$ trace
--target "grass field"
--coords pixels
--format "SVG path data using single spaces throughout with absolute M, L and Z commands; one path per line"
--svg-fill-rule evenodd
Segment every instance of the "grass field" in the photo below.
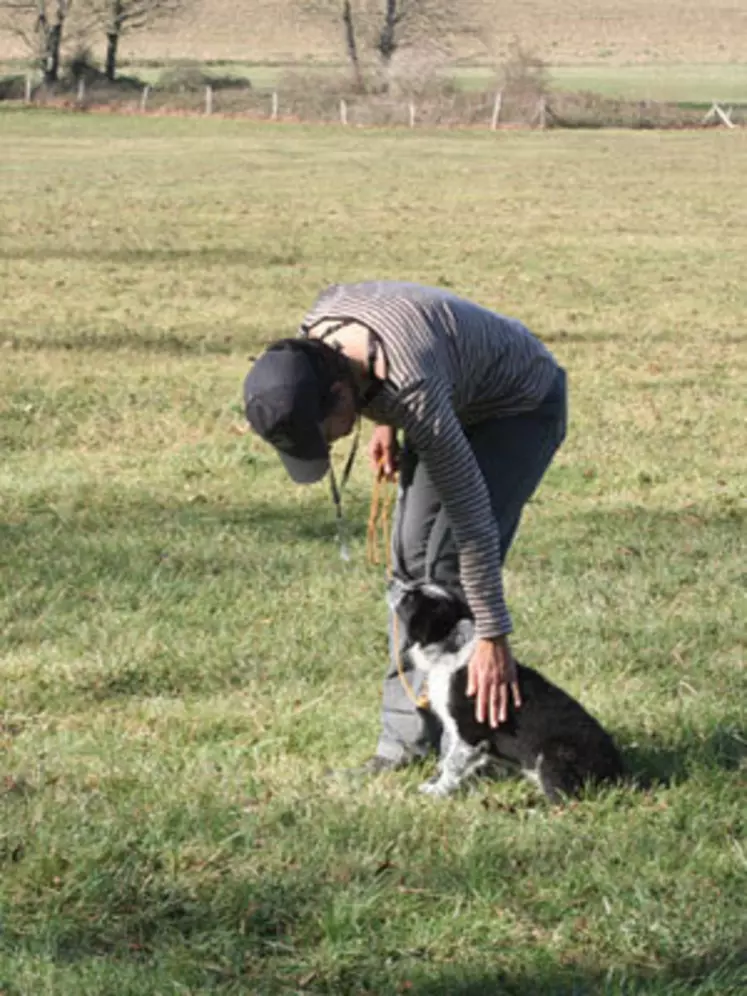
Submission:
M 740 64 L 684 65 L 633 65 L 621 67 L 598 65 L 548 67 L 547 74 L 550 85 L 555 90 L 590 91 L 613 97 L 634 99 L 705 103 L 716 100 L 747 104 L 747 63 Z M 264 63 L 214 63 L 204 68 L 206 73 L 248 78 L 256 89 L 278 89 L 283 92 L 283 83 L 289 72 L 306 78 L 313 87 L 314 80 L 332 76 L 338 77 L 346 70 L 342 65 L 292 68 Z M 451 67 L 444 72 L 453 77 L 458 86 L 467 89 L 495 89 L 497 76 L 495 66 Z M 124 72 L 133 74 L 146 82 L 157 83 L 164 67 L 135 63 L 125 67 Z
M 364 132 L 219 121 L 4 112 L 0 117 L 0 274 L 3 318 L 0 327 L 0 633 L 0 991 L 7 996 L 143 996 L 209 993 L 459 996 L 739 996 L 747 986 L 747 852 L 745 813 L 747 734 L 745 511 L 747 492 L 745 311 L 747 134 Z M 324 772 L 366 759 L 377 736 L 379 683 L 386 655 L 382 571 L 365 564 L 363 538 L 370 484 L 363 460 L 350 485 L 353 562 L 340 563 L 326 488 L 290 489 L 271 454 L 241 431 L 240 388 L 248 357 L 273 336 L 291 332 L 321 285 L 375 275 L 442 283 L 528 321 L 570 372 L 570 437 L 527 513 L 506 572 L 517 654 L 581 697 L 616 735 L 634 772 L 651 785 L 605 792 L 563 809 L 550 809 L 524 784 L 492 783 L 440 805 L 417 795 L 421 772 L 391 774 L 353 794 Z
M 638 100 L 654 100 L 684 102 L 732 101 L 736 103 L 747 103 L 747 64 L 645 65 L 610 66 L 595 64 L 588 65 L 548 67 L 547 74 L 550 85 L 554 90 L 589 91 L 611 97 Z M 463 87 L 481 89 L 490 87 L 495 77 L 495 72 L 485 67 L 454 70 L 456 79 Z

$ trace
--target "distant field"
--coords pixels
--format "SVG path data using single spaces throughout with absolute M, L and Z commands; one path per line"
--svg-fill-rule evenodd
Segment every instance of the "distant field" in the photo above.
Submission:
M 614 67 L 557 67 L 552 70 L 551 76 L 556 86 L 570 90 L 590 90 L 610 96 L 643 99 L 682 101 L 720 100 L 747 103 L 747 61 L 743 64 L 682 66 L 684 65 L 661 65 Z
M 466 23 L 478 30 L 438 39 L 449 43 L 456 55 L 479 61 L 498 57 L 514 37 L 556 65 L 652 63 L 726 63 L 745 60 L 747 49 L 747 6 L 740 0 L 618 0 L 536 0 L 532 3 L 518 3 L 513 0 L 460 0 Z M 328 4 L 333 15 L 323 20 L 308 13 L 310 5 L 299 0 L 262 0 L 197 0 L 192 13 L 164 28 L 124 39 L 121 55 L 132 59 L 193 57 L 198 59 L 263 60 L 333 59 L 339 56 L 343 40 L 337 3 Z M 19 53 L 20 48 L 8 33 L 0 39 L 0 58 Z
M 608 67 L 603 65 L 551 67 L 548 72 L 551 83 L 556 89 L 587 90 L 610 96 L 643 99 L 681 101 L 704 101 L 717 100 L 747 103 L 747 62 L 739 65 L 722 65 L 686 66 L 680 65 Z M 345 67 L 290 67 L 258 63 L 238 63 L 211 64 L 207 70 L 214 75 L 232 74 L 249 78 L 257 88 L 270 88 L 278 86 L 287 72 L 304 73 L 311 81 L 332 71 L 338 72 Z M 494 85 L 496 71 L 484 66 L 461 67 L 450 70 L 458 83 L 466 88 L 485 88 Z M 153 66 L 134 63 L 125 69 L 152 83 L 157 80 L 162 69 Z
M 555 66 L 548 71 L 552 86 L 562 90 L 583 90 L 620 98 L 682 102 L 699 102 L 716 100 L 747 103 L 747 63 L 730 65 L 661 65 L 605 66 L 601 65 L 583 66 Z M 457 77 L 467 86 L 485 86 L 494 75 L 488 69 L 456 70 Z
M 554 66 L 547 70 L 552 87 L 559 90 L 581 90 L 595 92 L 607 96 L 632 99 L 706 103 L 715 100 L 747 105 L 747 61 L 743 64 L 606 66 L 601 64 L 581 66 Z M 281 65 L 264 62 L 221 62 L 212 61 L 203 68 L 210 75 L 231 75 L 249 79 L 256 89 L 282 88 L 284 77 L 289 73 L 308 78 L 310 84 L 330 73 L 337 75 L 345 70 L 344 64 L 301 64 Z M 495 84 L 496 70 L 483 66 L 459 66 L 446 71 L 465 89 L 491 89 Z M 165 68 L 174 64 L 174 60 L 158 65 L 152 61 L 142 62 L 126 61 L 121 67 L 121 73 L 134 75 L 148 83 L 155 83 Z M 0 75 L 24 71 L 25 65 L 17 60 L 0 61 Z
M 747 600 L 745 550 L 747 492 L 745 312 L 747 131 L 652 133 L 365 131 L 233 121 L 0 110 L 0 451 L 0 993 L 17 996 L 743 996 L 747 989 Z M 395 773 L 355 790 L 327 773 L 367 758 L 378 731 L 380 681 L 387 653 L 384 577 L 363 556 L 371 474 L 361 458 L 346 493 L 353 560 L 340 563 L 327 487 L 291 488 L 269 449 L 243 432 L 240 385 L 251 356 L 270 338 L 293 333 L 306 307 L 327 282 L 400 276 L 446 286 L 528 321 L 564 364 L 570 379 L 570 435 L 526 515 L 505 573 L 517 654 L 581 697 L 615 734 L 641 787 L 622 786 L 561 809 L 547 806 L 527 784 L 494 781 L 441 805 L 418 795 L 417 784 L 433 769 Z

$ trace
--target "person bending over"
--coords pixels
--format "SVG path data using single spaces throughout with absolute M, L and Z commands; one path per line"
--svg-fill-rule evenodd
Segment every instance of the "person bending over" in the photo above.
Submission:
M 392 580 L 407 587 L 431 581 L 464 598 L 471 610 L 478 639 L 468 670 L 468 693 L 475 697 L 476 720 L 496 726 L 507 719 L 509 698 L 520 708 L 520 693 L 508 638 L 513 628 L 503 592 L 502 565 L 516 533 L 523 508 L 542 478 L 566 433 L 566 375 L 548 349 L 521 323 L 444 290 L 410 283 L 381 281 L 332 286 L 322 292 L 301 324 L 299 337 L 275 341 L 255 362 L 244 380 L 245 415 L 252 429 L 275 448 L 294 482 L 304 484 L 319 481 L 331 470 L 330 445 L 353 431 L 363 417 L 375 423 L 369 450 L 375 472 L 399 481 L 392 536 Z M 381 731 L 376 751 L 362 770 L 372 773 L 403 766 L 426 755 L 438 742 L 439 732 L 407 694 L 398 676 L 398 654 L 407 669 L 408 632 L 399 626 L 399 647 L 395 647 L 390 623 L 391 658 L 384 681 Z M 416 695 L 422 687 L 424 675 L 410 670 L 409 681 Z M 332 476 L 332 490 L 339 507 L 338 488 Z

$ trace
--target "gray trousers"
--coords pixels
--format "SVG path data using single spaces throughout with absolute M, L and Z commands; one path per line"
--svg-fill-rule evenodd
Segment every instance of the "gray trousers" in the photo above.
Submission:
M 535 490 L 565 436 L 567 416 L 566 379 L 564 371 L 560 370 L 551 390 L 537 409 L 514 416 L 495 418 L 465 428 L 465 432 L 486 482 L 501 541 L 500 558 L 503 563 L 516 533 L 523 508 Z M 392 536 L 393 579 L 409 584 L 432 581 L 451 591 L 461 592 L 458 552 L 448 519 L 423 464 L 405 439 L 400 461 L 400 482 Z M 397 761 L 424 756 L 440 743 L 440 725 L 430 713 L 415 706 L 403 686 L 398 672 L 390 617 L 390 661 L 383 687 L 382 727 L 377 749 L 377 755 Z M 409 684 L 417 697 L 424 683 L 425 673 L 411 667 L 406 653 L 409 643 L 406 630 L 400 620 L 397 625 L 401 660 Z

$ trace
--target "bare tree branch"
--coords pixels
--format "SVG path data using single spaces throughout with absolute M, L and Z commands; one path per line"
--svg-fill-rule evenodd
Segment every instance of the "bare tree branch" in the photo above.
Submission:
M 103 29 L 107 37 L 106 73 L 107 79 L 114 80 L 116 76 L 118 46 L 123 35 L 139 32 L 151 27 L 161 21 L 171 19 L 191 6 L 193 0 L 89 0 L 96 21 Z
M 357 89 L 361 92 L 365 90 L 365 85 L 360 63 L 355 28 L 350 0 L 344 0 L 342 18 L 345 30 L 346 47 L 353 71 Z
M 23 40 L 32 53 L 43 72 L 46 83 L 55 83 L 59 77 L 60 55 L 64 27 L 74 0 L 0 0 L 0 9 L 6 12 L 5 19 L 11 31 Z
M 357 58 L 366 53 L 375 54 L 380 63 L 387 67 L 397 52 L 402 48 L 445 47 L 451 37 L 475 35 L 477 24 L 485 15 L 479 15 L 476 0 L 343 0 L 294 0 L 298 13 L 322 23 L 334 24 L 342 14 L 344 24 L 355 23 L 356 53 Z M 356 69 L 346 34 L 346 50 L 355 74 Z

